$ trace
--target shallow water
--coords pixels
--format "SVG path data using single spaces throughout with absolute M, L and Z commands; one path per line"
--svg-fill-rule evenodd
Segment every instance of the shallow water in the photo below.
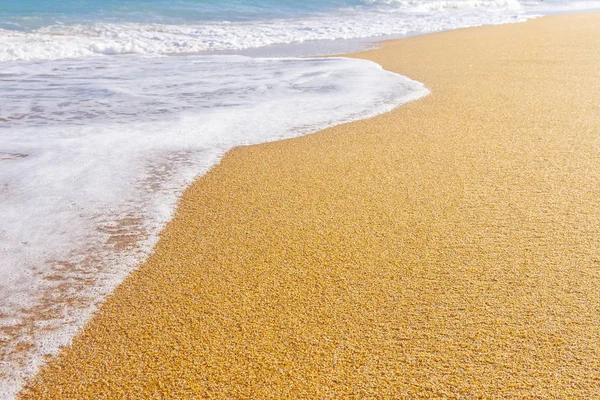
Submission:
M 0 140 L 3 146 L 0 155 L 0 236 L 2 256 L 0 260 L 0 332 L 6 341 L 2 350 L 2 372 L 9 373 L 23 356 L 27 359 L 19 373 L 29 375 L 45 354 L 53 354 L 59 345 L 65 345 L 101 299 L 115 287 L 150 251 L 163 224 L 170 219 L 178 196 L 194 178 L 210 169 L 229 148 L 302 135 L 332 125 L 378 114 L 427 93 L 422 84 L 382 70 L 376 63 L 346 59 L 265 59 L 231 56 L 152 57 L 126 55 L 114 57 L 37 62 L 23 61 L 8 63 L 0 74 L 0 90 L 7 101 L 1 106 Z M 9 375 L 8 380 L 19 383 L 19 376 Z

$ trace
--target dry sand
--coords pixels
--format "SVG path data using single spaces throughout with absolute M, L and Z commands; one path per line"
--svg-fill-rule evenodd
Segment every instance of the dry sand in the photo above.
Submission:
M 432 95 L 374 119 L 347 124 L 302 138 L 236 149 L 185 193 L 174 221 L 165 229 L 153 257 L 119 287 L 69 348 L 51 362 L 23 393 L 22 398 L 244 398 L 261 399 L 272 398 L 600 398 L 600 14 L 547 17 L 524 24 L 468 29 L 386 43 L 383 49 L 355 54 L 427 84 Z

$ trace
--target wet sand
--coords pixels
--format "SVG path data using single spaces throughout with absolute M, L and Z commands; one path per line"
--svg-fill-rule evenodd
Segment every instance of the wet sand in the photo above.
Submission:
M 180 398 L 505 398 L 598 398 L 600 389 L 600 14 L 547 17 L 522 24 L 468 29 L 388 42 L 382 49 L 356 54 L 424 83 L 433 94 L 378 117 L 344 125 L 302 138 L 236 149 L 185 192 L 174 220 L 164 231 L 154 254 L 116 290 L 71 346 L 50 362 L 24 391 L 21 398 Z

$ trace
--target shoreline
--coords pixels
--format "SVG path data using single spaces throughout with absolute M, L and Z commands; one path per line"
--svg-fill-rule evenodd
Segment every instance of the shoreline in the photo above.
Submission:
M 548 395 L 573 392 L 583 397 L 600 393 L 600 382 L 592 378 L 598 363 L 598 299 L 592 296 L 600 278 L 595 268 L 598 213 L 594 211 L 594 184 L 600 180 L 594 166 L 595 92 L 583 78 L 597 79 L 584 49 L 594 48 L 599 13 L 546 17 L 521 24 L 479 27 L 384 42 L 382 48 L 346 56 L 371 59 L 385 68 L 424 83 L 432 94 L 381 116 L 337 126 L 309 136 L 231 150 L 217 166 L 186 190 L 173 221 L 165 229 L 151 258 L 123 282 L 67 350 L 46 366 L 21 397 L 52 398 L 57 394 L 95 397 L 112 389 L 112 395 L 181 397 L 186 395 L 244 397 L 407 396 L 458 394 Z M 561 90 L 545 74 L 555 72 L 576 87 L 577 95 Z M 567 48 L 570 40 L 578 40 L 579 48 Z M 588 36 L 584 39 L 570 31 L 576 28 Z M 513 47 L 503 34 L 521 42 Z

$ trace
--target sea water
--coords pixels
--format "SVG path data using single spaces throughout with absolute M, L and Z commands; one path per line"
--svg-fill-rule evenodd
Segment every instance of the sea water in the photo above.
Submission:
M 470 26 L 524 21 L 534 14 L 594 8 L 597 2 L 490 0 L 311 0 L 301 1 L 265 0 L 66 0 L 60 1 L 24 0 L 0 2 L 0 398 L 11 398 L 40 365 L 45 355 L 56 354 L 59 346 L 67 344 L 106 295 L 149 254 L 163 225 L 171 218 L 179 195 L 195 178 L 208 171 L 232 147 L 288 138 L 310 133 L 332 125 L 376 115 L 428 94 L 421 83 L 386 71 L 372 62 L 341 58 L 266 58 L 281 52 L 297 56 L 349 50 L 366 41 Z M 253 52 L 264 57 L 247 57 Z

